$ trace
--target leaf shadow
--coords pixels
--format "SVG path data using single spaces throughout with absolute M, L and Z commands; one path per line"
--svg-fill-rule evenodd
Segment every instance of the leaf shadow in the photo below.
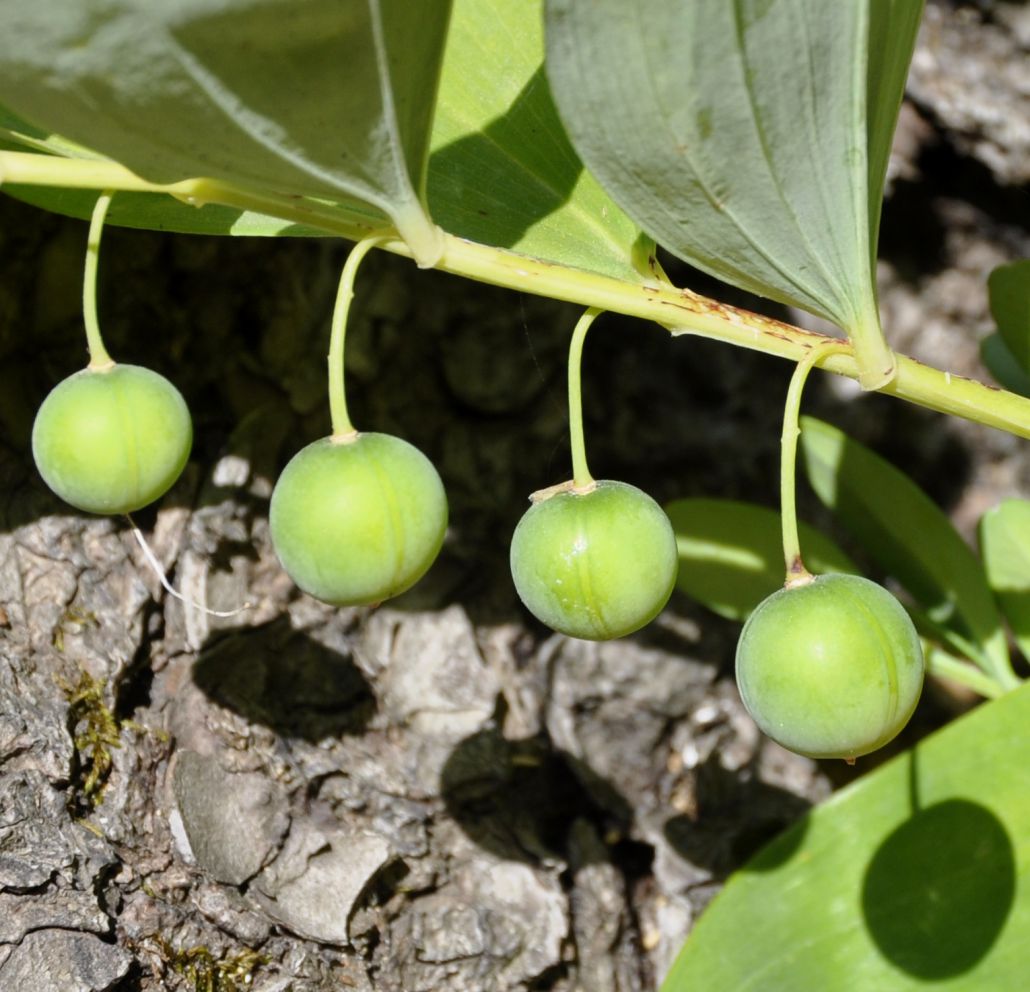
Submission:
M 696 815 L 676 815 L 665 822 L 663 831 L 667 840 L 680 857 L 722 879 L 740 867 L 748 871 L 767 871 L 779 866 L 790 859 L 801 845 L 809 820 L 803 815 L 811 809 L 811 803 L 799 796 L 755 778 L 747 777 L 723 767 L 714 754 L 696 769 Z
M 461 137 L 434 152 L 430 157 L 427 181 L 428 200 L 435 219 L 453 234 L 484 244 L 506 248 L 515 247 L 529 228 L 555 211 L 570 199 L 584 166 L 568 140 L 554 103 L 542 63 L 523 87 L 507 111 L 477 133 Z M 510 179 L 516 172 L 521 179 L 515 186 Z
M 198 687 L 214 701 L 242 715 L 250 722 L 266 725 L 282 737 L 300 738 L 314 743 L 329 737 L 361 734 L 377 709 L 371 685 L 350 658 L 291 627 L 287 616 L 270 623 L 213 637 L 202 648 L 194 665 L 193 678 Z
M 867 866 L 862 889 L 862 910 L 866 928 L 881 953 L 892 965 L 924 981 L 941 981 L 970 971 L 988 952 L 1000 935 L 1014 902 L 1016 871 L 1013 843 L 1002 822 L 987 807 L 965 799 L 956 798 L 937 802 L 915 813 L 886 837 Z

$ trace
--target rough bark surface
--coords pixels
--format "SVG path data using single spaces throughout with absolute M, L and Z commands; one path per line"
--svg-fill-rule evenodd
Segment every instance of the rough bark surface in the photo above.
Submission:
M 360 427 L 399 433 L 427 451 L 447 484 L 453 521 L 441 559 L 416 589 L 379 609 L 330 609 L 298 593 L 279 568 L 268 538 L 267 505 L 275 475 L 295 449 L 327 432 L 323 377 L 328 320 L 344 246 L 336 243 L 209 240 L 109 230 L 101 263 L 101 316 L 114 357 L 155 367 L 178 384 L 194 411 L 196 442 L 188 469 L 171 494 L 136 520 L 178 589 L 214 610 L 249 609 L 219 620 L 165 594 L 125 521 L 83 517 L 59 503 L 36 476 L 28 447 L 33 414 L 49 387 L 84 363 L 79 296 L 85 226 L 0 200 L 0 992 L 195 990 L 437 992 L 641 992 L 655 987 L 690 928 L 730 871 L 849 774 L 787 753 L 761 738 L 742 709 L 731 678 L 736 628 L 680 597 L 641 635 L 601 646 L 550 635 L 524 614 L 510 585 L 506 544 L 530 492 L 568 476 L 563 357 L 576 312 L 559 304 L 474 285 L 374 254 L 363 268 L 348 346 L 352 412 Z M 1024 4 L 929 5 L 893 165 L 880 268 L 886 322 L 895 347 L 942 367 L 983 378 L 976 342 L 991 330 L 984 281 L 992 266 L 1030 253 L 1027 198 L 1030 11 Z M 779 421 L 788 368 L 776 361 L 607 316 L 591 333 L 584 372 L 588 440 L 595 471 L 641 485 L 661 500 L 704 493 L 775 503 Z M 1030 469 L 1021 441 L 814 378 L 807 404 L 907 468 L 969 533 L 980 512 L 1001 497 L 1030 492 Z M 941 704 L 928 697 L 904 743 L 942 720 Z M 701 290 L 739 299 L 678 268 L 674 277 Z M 828 523 L 803 497 L 807 517 Z

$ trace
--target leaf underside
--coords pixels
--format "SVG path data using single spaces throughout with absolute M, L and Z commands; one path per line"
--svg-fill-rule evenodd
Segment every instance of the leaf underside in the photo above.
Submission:
M 871 0 L 834 5 L 820 0 L 711 0 L 658 4 L 640 0 L 547 0 L 548 71 L 560 111 L 579 154 L 625 211 L 663 246 L 690 263 L 736 286 L 826 317 L 849 332 L 864 365 L 892 367 L 879 327 L 874 278 L 875 244 L 886 163 L 921 4 L 912 0 Z M 866 65 L 870 35 L 882 44 L 882 52 Z M 874 84 L 866 70 L 878 72 Z
M 167 183 L 200 176 L 248 187 L 332 200 L 356 198 L 384 212 L 416 249 L 432 241 L 434 231 L 420 200 L 450 5 L 449 0 L 427 0 L 413 6 L 400 0 L 368 0 L 342 5 L 332 0 L 295 0 L 287 9 L 276 0 L 180 0 L 156 5 L 142 0 L 113 0 L 101 6 L 64 0 L 37 0 L 29 4 L 8 4 L 0 46 L 0 102 L 36 126 L 92 148 L 151 182 Z
M 124 115 L 96 130 L 78 107 L 64 108 L 52 126 L 68 128 L 63 134 L 47 132 L 0 107 L 0 148 L 42 151 L 75 158 L 110 158 L 153 180 L 204 176 L 280 193 L 314 195 L 366 229 L 386 225 L 391 210 L 411 200 L 405 177 L 422 178 L 419 157 L 429 153 L 425 179 L 432 220 L 459 237 L 637 283 L 651 279 L 652 244 L 605 193 L 574 152 L 555 109 L 544 70 L 541 0 L 512 5 L 498 0 L 455 0 L 431 133 L 425 134 L 429 101 L 410 94 L 433 94 L 444 4 L 437 0 L 414 20 L 403 37 L 391 37 L 390 51 L 411 52 L 421 44 L 430 53 L 389 61 L 391 87 L 387 90 L 362 61 L 351 59 L 342 19 L 325 44 L 337 51 L 332 78 L 315 74 L 305 87 L 282 86 L 264 122 L 285 132 L 308 125 L 306 157 L 299 162 L 284 142 L 267 147 L 250 131 L 246 108 L 217 110 L 223 116 L 217 136 L 204 131 L 203 121 L 189 123 L 194 143 L 164 156 L 164 146 L 179 139 L 164 130 L 164 115 L 188 115 L 162 91 L 165 84 L 177 91 L 179 78 L 145 78 L 141 71 L 121 81 L 121 99 L 147 103 L 147 116 L 131 118 L 131 129 L 121 130 Z M 306 236 L 326 233 L 269 216 L 212 204 L 197 208 L 160 195 L 124 193 L 115 198 L 108 219 L 113 224 L 181 232 Z M 8 185 L 5 190 L 29 202 L 75 216 L 89 217 L 96 192 Z M 2 72 L 12 57 L 0 40 L 0 100 L 50 109 L 53 83 L 41 92 L 35 76 L 10 89 Z M 267 4 L 237 1 L 234 17 L 274 52 L 281 39 L 263 35 Z M 369 151 L 359 156 L 356 143 L 336 126 L 337 116 L 361 105 Z M 346 89 L 344 105 L 324 100 L 316 113 L 293 105 L 321 87 Z M 327 159 L 333 168 L 333 189 L 311 181 Z M 233 63 L 211 34 L 208 56 Z M 400 140 L 386 127 L 386 105 L 394 107 Z M 197 19 L 204 8 L 217 9 L 212 0 L 196 0 L 189 6 Z M 257 160 L 239 145 L 245 137 L 259 144 Z M 441 14 L 426 33 L 419 27 L 432 9 Z M 8 30 L 8 48 L 21 50 L 14 23 Z M 111 43 L 98 55 L 89 41 L 90 66 L 104 53 L 114 57 Z M 243 89 L 246 66 L 241 62 L 233 79 Z M 38 44 L 66 45 L 67 32 Z M 232 33 L 233 24 L 224 20 L 209 30 Z M 90 149 L 70 139 L 69 134 L 94 144 Z M 296 64 L 294 74 L 304 76 L 308 65 Z M 134 67 L 139 52 L 121 61 Z M 376 189 L 377 168 L 387 177 Z M 382 9 L 396 15 L 396 0 Z M 409 66 L 422 66 L 420 80 Z

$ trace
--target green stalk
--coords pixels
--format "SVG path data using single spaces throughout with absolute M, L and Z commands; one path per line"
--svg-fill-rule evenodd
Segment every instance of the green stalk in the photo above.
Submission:
M 98 259 L 100 242 L 105 219 L 113 195 L 112 191 L 105 191 L 98 197 L 92 213 L 88 236 L 83 285 L 83 315 L 90 359 L 87 367 L 93 371 L 103 371 L 112 368 L 115 364 L 105 347 L 99 325 L 96 300 Z
M 797 440 L 800 434 L 799 423 L 800 400 L 805 383 L 811 368 L 832 354 L 851 351 L 850 347 L 841 341 L 832 340 L 815 347 L 799 362 L 791 378 L 785 403 L 781 443 L 781 469 L 780 474 L 782 537 L 786 572 L 785 585 L 789 587 L 809 582 L 812 577 L 803 563 L 800 546 L 796 512 L 796 460 Z
M 594 487 L 595 481 L 589 470 L 586 458 L 581 393 L 581 357 L 586 334 L 595 319 L 602 311 L 596 308 L 589 308 L 580 318 L 573 331 L 568 360 L 568 390 L 570 439 L 573 467 L 573 490 L 577 492 L 586 492 Z
M 676 334 L 695 334 L 797 362 L 826 337 L 667 285 L 635 283 L 469 241 L 444 233 L 438 269 L 506 288 L 654 321 Z M 0 184 L 163 193 L 198 206 L 211 203 L 254 212 L 357 241 L 380 229 L 385 220 L 348 204 L 331 205 L 198 178 L 165 185 L 145 181 L 115 162 L 0 150 Z M 896 355 L 896 373 L 879 391 L 936 411 L 991 426 L 1030 439 L 1030 400 Z M 860 371 L 852 354 L 831 355 L 823 367 L 829 371 L 858 380 Z M 412 251 L 398 238 L 381 243 L 383 249 L 410 257 Z
M 354 286 L 358 268 L 369 251 L 391 235 L 379 233 L 364 238 L 355 244 L 348 256 L 342 270 L 332 318 L 330 342 L 328 356 L 328 388 L 332 430 L 332 439 L 337 442 L 345 442 L 353 439 L 357 434 L 349 416 L 346 399 L 344 360 L 345 352 L 345 338 L 350 306 L 354 296 Z

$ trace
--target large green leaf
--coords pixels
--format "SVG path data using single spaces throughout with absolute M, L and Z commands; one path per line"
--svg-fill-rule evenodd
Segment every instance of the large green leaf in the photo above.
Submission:
M 420 260 L 431 264 L 439 247 L 436 230 L 425 212 L 421 193 L 451 0 L 351 0 L 216 0 L 108 0 L 104 4 L 59 0 L 6 4 L 0 44 L 0 102 L 39 127 L 92 148 L 152 182 L 170 182 L 201 176 L 247 187 L 332 200 L 356 198 L 374 206 L 390 218 Z
M 429 199 L 434 218 L 448 231 L 478 242 L 639 282 L 653 246 L 585 169 L 570 143 L 557 113 L 544 70 L 542 0 L 455 0 L 434 131 L 429 176 Z
M 693 498 L 673 501 L 665 508 L 675 530 L 680 560 L 677 588 L 722 616 L 741 621 L 764 599 L 783 587 L 785 575 L 780 514 L 757 504 L 729 500 Z M 840 572 L 858 573 L 857 567 L 833 541 L 804 523 L 799 523 L 803 559 L 812 573 Z
M 989 276 L 988 283 L 990 308 L 1000 335 L 1010 353 L 1024 372 L 1030 372 L 1030 259 L 1023 259 L 994 269 Z
M 865 386 L 883 385 L 894 367 L 879 325 L 873 263 L 886 156 L 904 84 L 904 69 L 913 42 L 918 2 L 794 0 L 684 0 L 657 4 L 644 0 L 547 0 L 547 67 L 557 103 L 577 151 L 613 197 L 642 228 L 673 253 L 720 278 L 754 292 L 820 314 L 845 328 L 855 344 Z M 870 38 L 885 49 L 868 60 Z
M 908 476 L 834 427 L 809 417 L 803 417 L 800 447 L 805 470 L 815 492 L 879 564 L 908 590 L 936 624 L 959 633 L 977 651 L 977 660 L 993 675 L 1009 686 L 1013 682 L 1002 621 L 987 582 L 982 565 L 942 511 Z
M 999 602 L 1022 652 L 1030 660 L 1030 501 L 1019 499 L 1009 499 L 985 513 L 980 522 L 979 539 L 988 581 Z
M 662 986 L 662 992 L 800 992 L 804 990 L 871 990 L 889 992 L 927 988 L 983 992 L 1024 988 L 1027 962 L 1026 935 L 1030 929 L 1030 767 L 1025 757 L 1030 723 L 1030 685 L 972 712 L 836 795 L 771 844 L 731 880 L 702 917 Z
M 574 152 L 555 109 L 544 70 L 541 0 L 531 0 L 515 5 L 498 0 L 456 0 L 452 16 L 432 133 L 427 185 L 434 220 L 457 236 L 555 262 L 637 282 L 650 277 L 649 262 L 654 246 L 605 193 Z M 161 195 L 124 193 L 114 199 L 108 223 L 167 230 L 230 234 L 305 235 L 324 233 L 270 216 L 210 204 L 198 209 Z M 98 152 L 39 129 L 0 107 L 0 145 L 79 158 L 98 158 Z M 4 189 L 34 204 L 88 218 L 96 193 L 9 185 Z M 367 227 L 385 224 L 385 213 L 337 193 L 332 202 L 346 217 Z M 363 87 L 358 76 L 347 85 L 355 93 Z

